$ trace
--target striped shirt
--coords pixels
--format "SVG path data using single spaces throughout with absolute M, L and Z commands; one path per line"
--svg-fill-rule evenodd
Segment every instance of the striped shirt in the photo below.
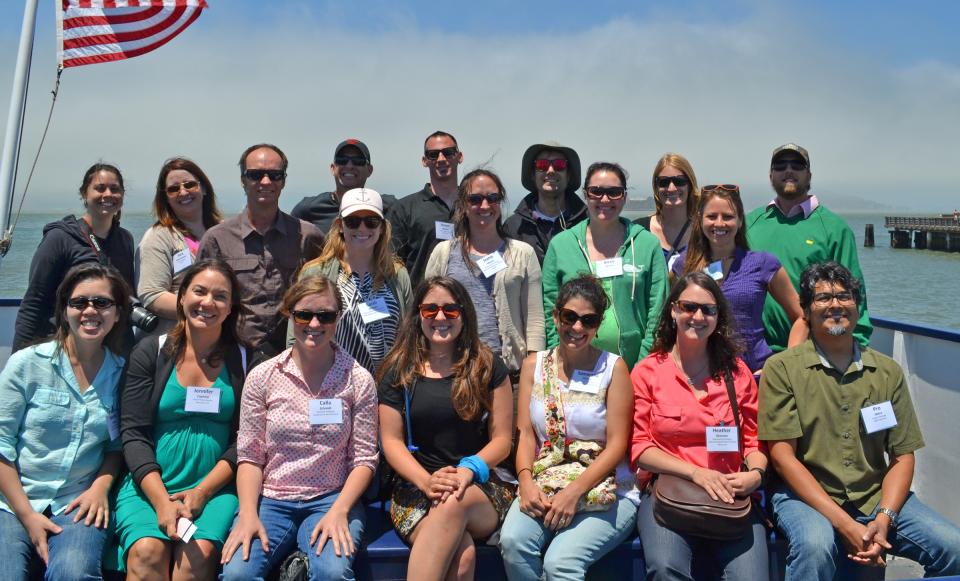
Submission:
M 344 301 L 345 307 L 337 327 L 335 337 L 336 342 L 373 375 L 394 343 L 401 315 L 399 303 L 387 285 L 383 284 L 374 291 L 373 284 L 373 277 L 371 273 L 365 273 L 362 278 L 356 273 L 346 274 L 341 270 L 338 280 L 338 286 Z M 380 298 L 385 301 L 390 316 L 370 323 L 364 323 L 361 313 L 361 304 Z

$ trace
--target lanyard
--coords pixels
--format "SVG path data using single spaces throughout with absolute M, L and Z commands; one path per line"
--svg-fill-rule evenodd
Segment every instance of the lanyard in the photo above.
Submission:
M 85 220 L 81 218 L 80 220 L 81 228 L 89 245 L 93 251 L 97 259 L 98 263 L 105 266 L 110 265 L 110 258 L 104 254 L 96 237 Z

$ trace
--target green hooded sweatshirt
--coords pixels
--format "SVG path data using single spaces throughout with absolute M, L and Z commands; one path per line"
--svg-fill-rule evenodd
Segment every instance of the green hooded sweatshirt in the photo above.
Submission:
M 649 353 L 653 343 L 655 330 L 669 288 L 666 266 L 658 239 L 641 226 L 633 224 L 621 217 L 626 233 L 625 239 L 617 254 L 622 259 L 623 273 L 611 278 L 612 296 L 608 296 L 612 306 L 605 312 L 605 316 L 616 316 L 620 332 L 619 353 L 631 369 L 638 361 Z M 548 349 L 559 344 L 559 337 L 552 315 L 560 288 L 568 281 L 584 273 L 596 273 L 596 266 L 592 264 L 587 254 L 586 230 L 589 220 L 578 223 L 551 240 L 545 256 L 542 270 L 544 307 L 547 344 Z

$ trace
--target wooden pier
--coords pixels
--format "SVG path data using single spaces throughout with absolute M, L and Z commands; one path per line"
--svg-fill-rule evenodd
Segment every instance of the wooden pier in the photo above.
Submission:
M 939 217 L 897 217 L 889 216 L 885 217 L 885 226 L 890 232 L 890 247 L 895 248 L 911 248 L 960 252 L 960 213 L 944 214 Z

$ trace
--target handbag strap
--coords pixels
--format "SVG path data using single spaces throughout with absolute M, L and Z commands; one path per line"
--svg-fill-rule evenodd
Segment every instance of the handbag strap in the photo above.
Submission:
M 724 377 L 725 383 L 735 422 L 738 432 L 738 451 L 743 462 L 743 437 L 740 418 L 739 409 L 736 397 L 732 375 L 729 371 L 724 371 Z
M 669 253 L 666 259 L 668 265 L 670 260 L 677 252 L 677 247 L 687 230 L 690 224 L 690 220 L 687 220 L 681 229 L 678 235 L 675 240 L 674 240 Z
M 558 364 L 556 356 L 556 347 L 546 352 L 543 361 L 543 382 L 544 401 L 546 425 L 548 426 L 552 417 L 556 422 L 557 428 L 556 436 L 551 442 L 554 447 L 562 452 L 566 444 L 566 428 L 562 397 L 559 389 L 553 394 L 555 381 L 558 375 Z M 551 411 L 550 402 L 552 394 L 558 405 Z

